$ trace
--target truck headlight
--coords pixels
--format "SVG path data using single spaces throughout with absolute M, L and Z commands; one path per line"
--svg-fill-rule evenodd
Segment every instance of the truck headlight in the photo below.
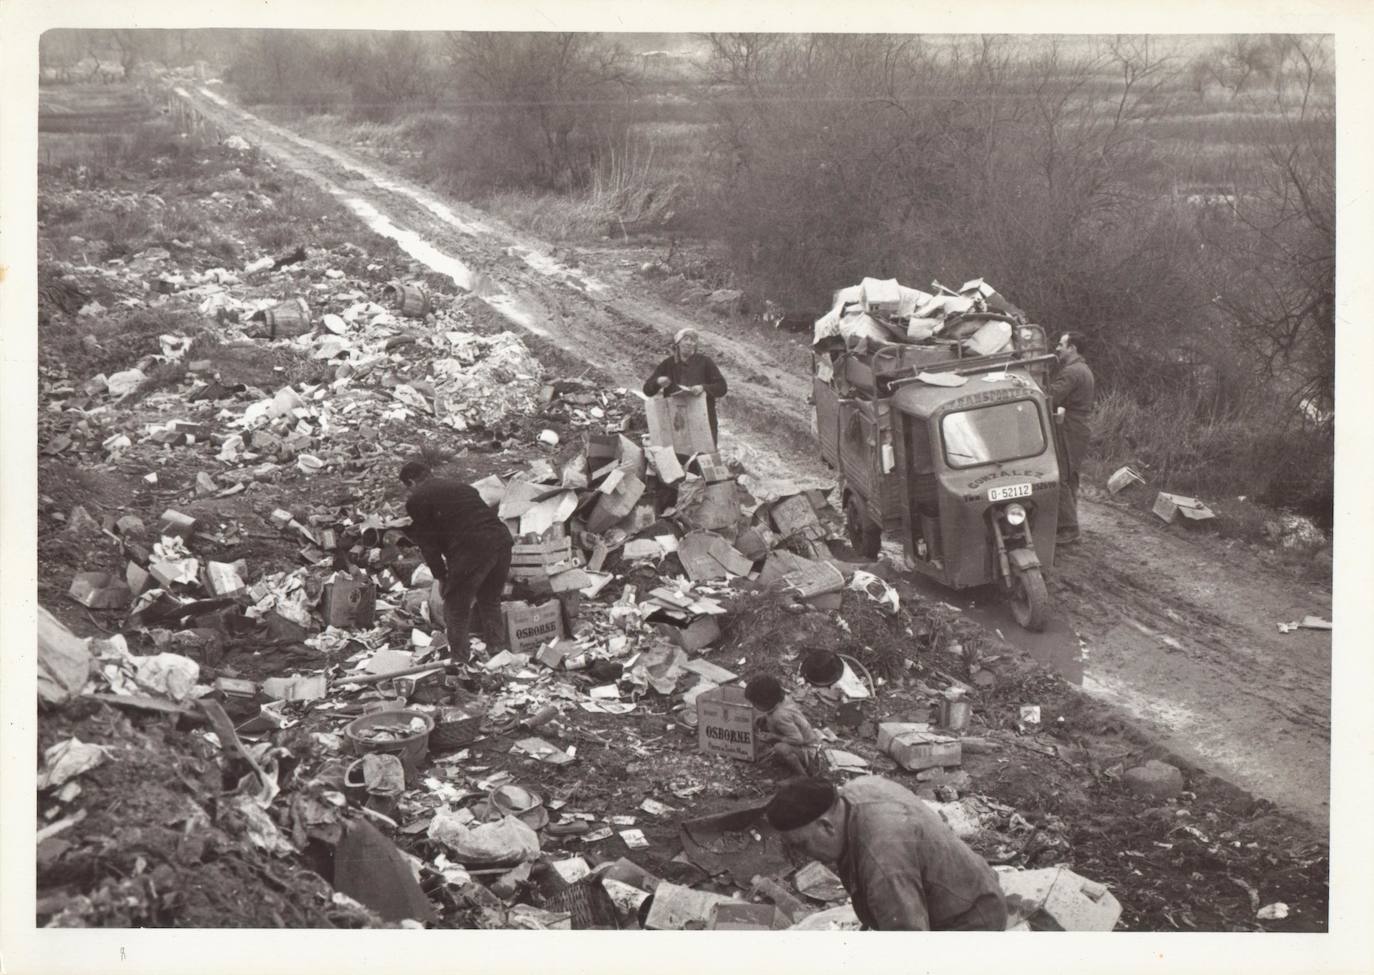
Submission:
M 1027 513 L 1024 507 L 1019 504 L 1011 504 L 1006 507 L 1005 512 L 1005 516 L 1008 523 L 1013 526 L 1020 526 L 1026 521 Z

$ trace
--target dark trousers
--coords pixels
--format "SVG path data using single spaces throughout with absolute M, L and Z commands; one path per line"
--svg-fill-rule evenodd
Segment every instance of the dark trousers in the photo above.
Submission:
M 478 616 L 483 638 L 490 649 L 504 643 L 501 625 L 501 599 L 511 564 L 512 541 L 507 534 L 504 539 L 497 537 L 465 545 L 463 550 L 445 553 L 447 574 L 442 587 L 445 620 L 450 660 L 454 662 L 467 662 L 472 655 L 469 634 L 474 607 Z
M 1077 511 L 1080 466 L 1086 454 L 1090 435 L 1086 421 L 1067 420 L 1064 426 L 1061 456 L 1061 467 L 1067 467 L 1067 472 L 1061 470 L 1057 522 L 1057 532 L 1074 536 L 1079 530 Z
M 973 906 L 961 914 L 941 922 L 938 926 L 932 925 L 932 930 L 1002 931 L 1006 929 L 1008 917 L 1005 902 L 1002 897 L 990 894 L 986 894 L 976 900 Z
M 1077 501 L 1079 477 L 1077 471 L 1073 471 L 1066 479 L 1061 479 L 1059 487 L 1059 493 L 1057 523 L 1057 532 L 1063 534 L 1076 534 L 1079 530 L 1077 511 Z

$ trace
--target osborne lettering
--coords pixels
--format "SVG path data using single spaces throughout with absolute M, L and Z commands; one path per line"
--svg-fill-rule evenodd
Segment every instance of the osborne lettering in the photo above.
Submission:
M 752 741 L 752 733 L 747 730 L 730 729 L 714 726 L 706 726 L 705 733 L 707 738 L 733 744 L 737 743 L 748 744 Z
M 555 632 L 558 628 L 558 624 L 557 620 L 524 627 L 517 627 L 515 634 L 517 639 L 524 639 L 543 634 Z

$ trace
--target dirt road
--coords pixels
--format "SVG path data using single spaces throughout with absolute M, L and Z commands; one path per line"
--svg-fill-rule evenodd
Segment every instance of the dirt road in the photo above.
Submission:
M 1120 505 L 1084 501 L 1085 544 L 1063 553 L 1050 578 L 1052 594 L 1062 609 L 1062 632 L 1083 649 L 1082 682 L 1087 692 L 1112 701 L 1159 734 L 1163 744 L 1201 767 L 1325 830 L 1329 814 L 1331 633 L 1307 630 L 1281 634 L 1275 625 L 1311 614 L 1330 619 L 1331 589 L 1302 585 L 1265 567 L 1252 553 L 1208 536 L 1192 537 Z M 337 148 L 320 145 L 244 112 L 206 88 L 181 88 L 175 95 L 226 134 L 238 134 L 286 166 L 313 179 L 378 232 L 394 239 L 413 257 L 483 298 L 499 315 L 574 352 L 603 373 L 635 387 L 665 353 L 672 332 L 692 324 L 731 384 L 721 408 L 723 449 L 745 455 L 750 469 L 761 476 L 787 476 L 802 483 L 834 483 L 815 455 L 810 425 L 809 359 L 804 346 L 700 314 L 690 314 L 651 297 L 632 260 L 610 256 L 578 259 L 575 267 L 552 256 L 552 249 L 467 206 L 444 199 Z M 1002 613 L 1001 633 L 1016 642 L 1015 624 Z

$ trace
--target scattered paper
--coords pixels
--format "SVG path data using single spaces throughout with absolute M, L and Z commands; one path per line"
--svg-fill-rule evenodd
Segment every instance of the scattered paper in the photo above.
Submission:
M 37 786 L 40 790 L 62 785 L 71 779 L 103 763 L 108 756 L 105 747 L 83 742 L 73 736 L 48 748 L 44 753 L 45 767 L 38 775 Z
M 573 756 L 540 738 L 532 737 L 518 740 L 513 747 L 512 751 L 522 753 L 549 764 L 558 765 L 565 764 L 573 760 Z

